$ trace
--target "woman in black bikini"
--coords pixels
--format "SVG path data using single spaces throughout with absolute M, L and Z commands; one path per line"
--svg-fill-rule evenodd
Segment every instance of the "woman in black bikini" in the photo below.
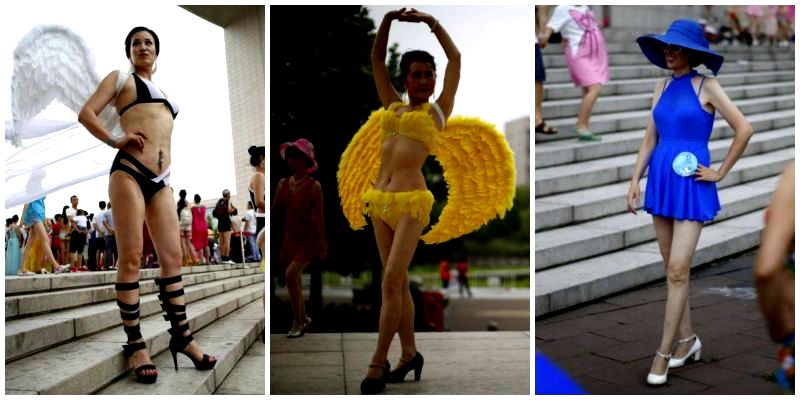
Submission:
M 161 306 L 171 324 L 169 346 L 177 370 L 177 352 L 188 356 L 199 370 L 213 369 L 217 359 L 204 353 L 189 331 L 181 273 L 181 253 L 177 216 L 171 190 L 162 190 L 167 187 L 171 160 L 171 138 L 173 123 L 179 109 L 150 80 L 154 72 L 160 47 L 158 36 L 149 28 L 137 27 L 130 31 L 125 41 L 126 55 L 131 64 L 131 73 L 113 71 L 105 77 L 79 114 L 79 121 L 97 138 L 119 151 L 112 165 L 109 183 L 109 197 L 116 207 L 112 208 L 119 257 L 116 290 L 124 329 L 128 338 L 128 344 L 123 346 L 124 352 L 131 360 L 138 383 L 154 383 L 159 373 L 149 358 L 139 327 L 139 268 L 143 242 L 142 225 L 146 223 L 160 262 L 160 277 L 155 280 L 160 289 Z M 114 138 L 100 122 L 98 115 L 108 104 L 112 104 L 120 114 L 120 123 L 124 136 Z

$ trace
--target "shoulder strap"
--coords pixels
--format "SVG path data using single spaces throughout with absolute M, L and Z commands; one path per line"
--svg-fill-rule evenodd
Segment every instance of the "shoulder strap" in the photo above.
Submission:
M 699 98 L 702 88 L 702 86 L 706 78 L 707 77 L 703 75 L 701 82 L 698 89 L 697 95 Z
M 430 103 L 431 105 L 437 113 L 440 119 L 443 128 L 445 127 L 446 123 L 447 122 L 441 109 L 437 102 L 433 101 L 435 102 Z
M 665 92 L 666 87 L 670 80 L 670 78 L 667 78 L 666 80 L 665 78 L 665 82 L 662 88 L 662 90 L 661 94 L 663 95 L 664 90 Z

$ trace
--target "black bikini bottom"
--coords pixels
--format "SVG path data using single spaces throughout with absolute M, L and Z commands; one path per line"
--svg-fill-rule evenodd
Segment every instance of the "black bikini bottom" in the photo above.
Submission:
M 168 167 L 166 171 L 161 175 L 157 175 L 128 153 L 124 151 L 120 150 L 113 161 L 109 174 L 113 174 L 116 170 L 120 170 L 126 173 L 135 179 L 141 190 L 145 201 L 149 199 L 160 190 L 168 185 L 170 172 Z M 120 160 L 124 159 L 137 169 L 131 168 Z

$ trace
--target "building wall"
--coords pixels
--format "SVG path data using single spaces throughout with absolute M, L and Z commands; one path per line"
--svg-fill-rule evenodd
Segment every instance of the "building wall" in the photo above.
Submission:
M 531 150 L 530 117 L 528 116 L 507 122 L 505 126 L 505 134 L 511 148 L 514 153 L 516 173 L 516 185 L 530 184 L 530 154 Z
M 237 193 L 233 197 L 234 203 L 240 210 L 240 214 L 245 210 L 249 196 L 247 187 L 254 168 L 249 163 L 249 157 L 247 150 L 251 145 L 265 146 L 265 43 L 264 6 L 253 6 L 252 10 L 244 10 L 229 24 L 225 26 L 225 40 L 233 138 L 236 185 L 231 191 Z

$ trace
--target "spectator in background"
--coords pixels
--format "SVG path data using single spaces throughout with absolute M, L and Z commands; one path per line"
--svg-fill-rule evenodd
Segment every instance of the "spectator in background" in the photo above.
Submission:
M 54 256 L 59 263 L 61 263 L 62 254 L 61 253 L 61 239 L 62 223 L 61 214 L 54 214 L 54 222 L 51 228 L 50 238 L 51 240 L 51 249 Z
M 439 275 L 442 283 L 442 287 L 447 290 L 451 277 L 448 260 L 442 259 L 439 264 Z
M 16 275 L 19 271 L 21 252 L 21 245 L 23 241 L 23 237 L 20 227 L 10 218 L 6 220 L 7 227 L 6 238 L 5 271 L 6 271 L 5 276 L 11 276 Z
M 210 265 L 210 254 L 208 246 L 208 233 L 207 212 L 206 208 L 200 204 L 201 200 L 200 194 L 194 194 L 194 206 L 191 208 L 192 220 L 191 241 L 200 265 Z
M 104 227 L 106 247 L 105 260 L 105 265 L 107 269 L 116 269 L 117 251 L 113 219 L 113 215 L 111 211 L 112 207 L 112 203 L 109 201 L 107 205 L 107 211 L 103 214 L 103 218 L 100 222 Z
M 188 206 L 188 203 L 186 199 L 187 193 L 184 189 L 179 192 L 180 198 L 178 202 L 178 212 L 180 228 L 180 235 L 181 247 L 183 254 L 183 266 L 195 265 L 197 264 L 192 243 L 191 244 L 192 224 L 192 213 Z
M 217 203 L 213 212 L 213 216 L 218 219 L 218 228 L 220 244 L 220 254 L 223 264 L 235 264 L 230 260 L 231 240 L 231 220 L 230 215 L 235 210 L 230 201 L 230 191 L 226 189 L 222 193 L 222 198 Z
M 761 35 L 761 27 L 760 27 L 764 14 L 762 6 L 756 5 L 750 5 L 745 7 L 745 11 L 748 17 L 750 22 L 749 27 L 750 33 L 753 39 L 752 41 L 752 45 L 756 46 L 760 44 L 759 39 Z
M 462 257 L 462 259 L 458 262 L 456 266 L 459 274 L 458 276 L 459 290 L 459 296 L 463 298 L 463 290 L 466 289 L 467 294 L 471 299 L 472 295 L 469 285 L 468 278 L 468 265 L 466 257 Z
M 93 219 L 93 226 L 96 233 L 96 239 L 95 243 L 96 247 L 96 263 L 97 269 L 104 270 L 106 269 L 103 263 L 106 247 L 105 234 L 106 236 L 105 226 L 101 223 L 104 219 L 104 215 L 106 212 L 106 201 L 100 201 L 99 204 L 100 211 Z
M 75 228 L 71 234 L 70 251 L 72 255 L 72 265 L 70 269 L 71 272 L 77 272 L 84 264 L 83 256 L 84 248 L 87 242 L 89 229 L 88 220 L 85 210 L 77 210 L 74 220 Z
M 779 367 L 776 372 L 776 380 L 787 391 L 794 392 L 794 256 L 794 162 L 791 160 L 780 177 L 776 188 L 765 214 L 765 224 L 754 268 L 754 281 L 758 294 L 758 300 L 767 322 L 767 328 L 772 339 L 783 344 L 778 356 Z
M 593 107 L 602 90 L 602 85 L 610 80 L 609 76 L 607 48 L 603 36 L 592 12 L 588 6 L 573 6 L 561 5 L 556 7 L 544 31 L 539 37 L 539 45 L 544 48 L 553 32 L 561 33 L 563 40 L 562 44 L 570 76 L 576 87 L 581 87 L 583 94 L 575 129 L 580 141 L 596 141 L 601 140 L 600 136 L 594 134 L 589 128 L 589 121 Z
M 43 273 L 58 271 L 62 269 L 53 255 L 50 249 L 48 237 L 45 226 L 45 197 L 40 198 L 26 204 L 23 209 L 23 223 L 30 228 L 30 235 L 23 251 L 18 273 L 28 275 L 25 271 L 29 272 L 40 271 Z M 41 266 L 40 257 L 44 257 L 45 265 Z M 25 268 L 30 263 L 35 269 Z M 35 251 L 34 247 L 42 249 L 42 252 Z
M 242 219 L 245 225 L 243 230 L 246 238 L 247 245 L 251 255 L 251 261 L 260 262 L 261 258 L 259 249 L 256 243 L 257 227 L 257 222 L 254 208 L 252 202 L 248 200 L 247 207 L 247 211 Z
M 265 205 L 265 178 L 264 174 L 265 170 L 265 146 L 252 146 L 247 149 L 250 156 L 250 165 L 255 167 L 255 173 L 251 176 L 248 188 L 251 202 L 255 208 L 256 226 L 256 241 L 260 250 L 259 259 L 263 259 L 264 249 Z M 264 272 L 264 265 L 262 262 L 262 272 Z
M 777 16 L 779 31 L 779 46 L 784 47 L 789 45 L 789 40 L 794 41 L 794 5 L 779 5 L 777 11 Z
M 540 48 L 541 47 L 537 39 L 535 46 L 535 93 L 536 97 L 535 102 L 535 133 L 556 134 L 558 130 L 549 126 L 543 118 L 541 105 L 542 105 L 544 94 L 543 84 L 546 78 L 545 68 Z M 537 35 L 544 33 L 547 20 L 548 11 L 552 6 L 538 5 L 535 6 L 536 28 Z

